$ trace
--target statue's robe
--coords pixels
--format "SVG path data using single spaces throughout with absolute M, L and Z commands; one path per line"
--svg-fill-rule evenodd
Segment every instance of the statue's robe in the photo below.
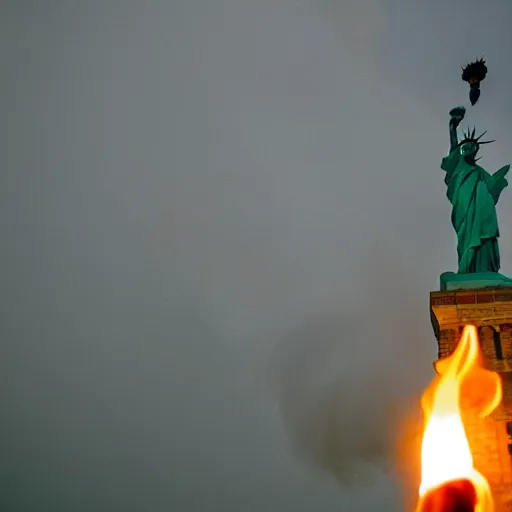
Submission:
M 451 220 L 458 237 L 457 249 L 459 264 L 458 273 L 498 272 L 500 266 L 500 258 L 498 242 L 499 233 L 496 206 L 500 193 L 506 185 L 506 180 L 497 180 L 480 166 L 468 163 L 461 155 L 458 147 L 442 160 L 441 167 L 446 172 L 445 181 L 447 188 L 447 196 L 452 206 L 452 213 Z

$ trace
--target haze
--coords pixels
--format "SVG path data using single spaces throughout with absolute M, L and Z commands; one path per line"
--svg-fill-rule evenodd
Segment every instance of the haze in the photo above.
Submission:
M 465 120 L 498 141 L 483 150 L 482 165 L 491 172 L 512 161 L 510 117 L 510 1 L 433 0 L 418 7 L 405 0 L 226 0 L 66 1 L 4 1 L 1 6 L 2 110 L 1 222 L 3 227 L 1 290 L 1 510 L 7 512 L 338 511 L 400 511 L 404 490 L 396 471 L 393 438 L 430 378 L 437 349 L 428 314 L 428 292 L 437 288 L 439 273 L 456 269 L 455 241 L 440 163 L 448 147 L 447 113 L 454 105 L 469 105 L 467 85 L 460 80 L 460 66 L 484 54 L 490 67 L 480 100 Z M 499 205 L 503 273 L 512 273 L 512 190 L 508 188 Z

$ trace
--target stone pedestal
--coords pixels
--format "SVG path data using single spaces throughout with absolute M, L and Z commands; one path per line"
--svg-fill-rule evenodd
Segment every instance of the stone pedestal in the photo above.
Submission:
M 496 503 L 496 512 L 512 512 L 512 318 L 512 288 L 501 288 L 468 289 L 430 292 L 430 308 L 432 323 L 438 343 L 438 357 L 443 358 L 451 354 L 459 341 L 463 327 L 468 324 L 477 325 L 486 367 L 499 373 L 503 382 L 503 400 L 501 405 L 491 418 L 485 421 L 471 417 L 471 413 L 467 413 L 464 420 L 476 467 L 488 480 L 491 486 Z

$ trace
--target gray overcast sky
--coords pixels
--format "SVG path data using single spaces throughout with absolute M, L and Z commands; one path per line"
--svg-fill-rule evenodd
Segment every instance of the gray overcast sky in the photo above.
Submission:
M 429 322 L 428 292 L 437 287 L 439 273 L 456 268 L 455 241 L 439 163 L 447 148 L 447 111 L 457 104 L 468 104 L 467 87 L 460 79 L 460 66 L 484 53 L 490 68 L 479 103 L 468 112 L 468 121 L 499 140 L 484 150 L 482 164 L 492 172 L 512 160 L 510 36 L 510 0 L 410 2 L 406 0 L 102 0 L 3 1 L 0 14 L 2 149 L 0 217 L 3 225 L 0 384 L 2 512 L 163 511 L 397 511 L 404 492 L 393 472 L 359 463 L 360 458 L 376 463 L 393 451 L 392 435 L 430 378 L 436 346 Z M 512 193 L 509 188 L 499 204 L 503 273 L 512 273 Z

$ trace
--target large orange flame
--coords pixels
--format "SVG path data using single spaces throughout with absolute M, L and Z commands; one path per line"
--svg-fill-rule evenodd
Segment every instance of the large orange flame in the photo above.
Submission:
M 465 326 L 459 344 L 451 356 L 437 362 L 436 369 L 438 374 L 424 393 L 421 402 L 425 420 L 425 428 L 422 441 L 420 498 L 417 511 L 423 510 L 422 503 L 426 495 L 446 484 L 462 480 L 470 480 L 476 492 L 475 512 L 493 512 L 494 508 L 491 492 L 487 480 L 474 468 L 473 460 L 461 413 L 461 397 L 470 402 L 473 409 L 481 418 L 486 417 L 496 409 L 502 398 L 501 380 L 498 374 L 483 368 L 479 342 L 476 328 L 472 326 Z

